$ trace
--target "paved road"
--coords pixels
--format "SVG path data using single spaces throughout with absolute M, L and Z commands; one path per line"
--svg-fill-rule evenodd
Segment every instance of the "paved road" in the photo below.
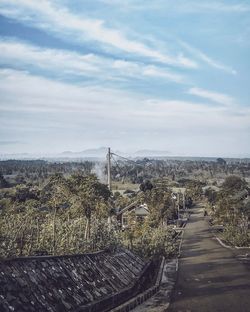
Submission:
M 198 206 L 192 210 L 191 218 L 186 227 L 182 247 L 182 252 L 179 264 L 179 270 L 177 282 L 170 307 L 167 312 L 239 312 L 250 312 L 250 270 L 249 265 L 243 263 L 235 258 L 232 250 L 222 247 L 212 235 L 209 230 L 209 226 L 204 219 L 201 206 Z M 244 253 L 244 251 L 239 252 Z

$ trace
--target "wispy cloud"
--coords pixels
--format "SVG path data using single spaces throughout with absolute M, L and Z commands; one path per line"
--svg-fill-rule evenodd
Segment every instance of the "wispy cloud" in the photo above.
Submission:
M 230 0 L 197 1 L 193 0 L 129 0 L 125 1 L 93 0 L 80 1 L 60 0 L 0 0 L 0 14 L 4 15 L 0 20 L 1 33 L 0 42 L 0 130 L 2 142 L 21 142 L 25 136 L 25 144 L 2 144 L 5 150 L 18 151 L 31 148 L 38 150 L 71 149 L 77 150 L 90 146 L 107 145 L 163 149 L 163 147 L 176 153 L 187 151 L 194 154 L 216 151 L 230 152 L 233 146 L 240 151 L 250 150 L 245 143 L 249 136 L 250 113 L 247 89 L 249 60 L 247 44 L 237 45 L 235 39 L 247 29 L 248 22 L 246 13 L 249 9 L 247 2 Z M 185 42 L 177 40 L 182 37 Z
M 235 100 L 230 96 L 225 94 L 215 92 L 199 88 L 194 88 L 196 87 L 189 89 L 188 93 L 192 95 L 193 95 L 210 100 L 214 102 L 228 106 L 235 104 Z
M 67 149 L 79 150 L 79 146 L 84 147 L 88 146 L 111 145 L 122 149 L 125 141 L 128 148 L 148 147 L 150 141 L 150 147 L 158 148 L 168 140 L 170 149 L 179 154 L 185 148 L 186 154 L 201 153 L 200 148 L 196 149 L 189 146 L 194 139 L 204 143 L 204 135 L 211 143 L 201 152 L 211 154 L 216 140 L 215 133 L 230 135 L 232 139 L 240 143 L 240 138 L 245 135 L 249 126 L 250 118 L 250 111 L 242 108 L 240 115 L 237 107 L 237 115 L 233 107 L 221 106 L 214 107 L 205 102 L 193 102 L 176 100 L 148 98 L 138 94 L 101 87 L 92 87 L 76 86 L 31 75 L 27 73 L 11 70 L 0 70 L 0 89 L 2 100 L 0 104 L 0 110 L 5 116 L 4 120 L 1 116 L 0 130 L 5 132 L 5 141 L 14 132 L 27 140 L 26 151 L 32 146 L 32 151 L 52 152 Z M 225 98 L 219 98 L 214 94 L 213 99 L 221 102 Z M 232 140 L 227 144 L 230 152 Z M 194 92 L 205 95 L 203 91 Z
M 215 1 L 203 2 L 191 1 L 191 3 L 189 3 L 189 8 L 186 8 L 187 11 L 194 12 L 201 12 L 201 11 L 205 13 L 208 12 L 232 13 L 241 13 L 250 12 L 250 6 L 247 4 L 243 3 L 231 4 L 225 1 Z
M 98 72 L 98 58 L 91 54 L 81 55 L 72 51 L 68 51 L 64 50 L 43 48 L 22 42 L 18 42 L 11 40 L 2 40 L 0 43 L 0 48 L 1 64 L 10 64 L 14 65 L 21 64 L 26 66 L 30 65 L 42 68 L 46 68 L 50 70 L 56 71 L 60 70 L 66 72 L 74 72 L 80 74 L 86 75 L 92 72 Z
M 150 77 L 163 79 L 166 80 L 172 81 L 178 83 L 185 83 L 186 79 L 184 75 L 176 73 L 167 69 L 165 69 L 152 65 L 144 65 L 137 63 L 121 60 L 117 60 L 113 62 L 112 67 L 116 69 L 120 72 L 121 76 L 122 74 L 127 75 L 131 77 L 136 77 L 140 79 Z
M 143 71 L 143 75 L 150 77 L 155 77 L 169 80 L 181 83 L 185 81 L 185 79 L 182 75 L 173 73 L 174 72 L 169 72 L 158 68 L 155 66 L 146 66 Z
M 196 48 L 190 45 L 185 42 L 181 41 L 179 41 L 180 44 L 196 58 L 197 58 L 209 65 L 213 67 L 221 70 L 231 74 L 236 75 L 237 73 L 234 69 L 219 62 L 210 57 L 203 52 Z
M 104 20 L 86 18 L 85 16 L 78 16 L 72 13 L 65 7 L 57 6 L 52 3 L 52 1 L 44 0 L 37 2 L 25 0 L 2 0 L 0 4 L 0 10 L 1 14 L 20 19 L 27 22 L 31 23 L 35 26 L 41 28 L 61 34 L 70 36 L 71 40 L 74 38 L 83 42 L 87 40 L 94 40 L 100 44 L 107 45 L 125 52 L 142 56 L 159 62 L 176 66 L 191 68 L 196 68 L 197 66 L 196 62 L 181 55 L 172 56 L 150 47 L 141 42 L 129 39 L 128 37 L 119 30 L 105 26 Z
M 91 117 L 97 120 L 108 118 L 107 122 L 121 120 L 129 127 L 127 123 L 128 118 L 135 116 L 142 117 L 141 121 L 136 127 L 142 126 L 142 122 L 145 123 L 143 127 L 161 127 L 165 125 L 167 120 L 176 128 L 180 127 L 179 118 L 185 119 L 189 126 L 195 127 L 194 119 L 199 125 L 204 123 L 208 126 L 210 123 L 214 124 L 214 118 L 215 110 L 218 114 L 218 118 L 225 118 L 223 124 L 227 123 L 227 120 L 234 117 L 232 113 L 234 107 L 222 106 L 214 107 L 205 102 L 195 102 L 164 99 L 149 99 L 145 96 L 129 92 L 121 91 L 110 88 L 98 87 L 89 87 L 77 86 L 31 75 L 27 73 L 13 70 L 0 70 L 0 89 L 3 100 L 0 106 L 0 109 L 6 111 L 16 111 L 59 112 L 67 112 L 85 115 L 84 121 Z M 224 94 L 220 94 L 197 88 L 191 88 L 188 93 L 224 104 L 231 104 L 232 98 Z M 228 122 L 228 127 L 233 126 Z M 147 120 L 143 120 L 146 116 Z M 167 119 L 171 117 L 171 121 Z
M 130 54 L 133 56 L 140 56 L 149 60 L 177 67 L 194 69 L 199 67 L 199 62 L 196 61 L 197 59 L 212 67 L 232 74 L 236 74 L 235 70 L 229 66 L 225 65 L 209 56 L 204 52 L 196 48 L 185 42 L 179 41 L 181 49 L 183 48 L 193 57 L 188 57 L 184 55 L 182 50 L 172 54 L 167 53 L 163 48 L 159 49 L 157 45 L 151 46 L 137 40 L 130 39 L 129 36 L 119 29 L 108 27 L 103 19 L 91 19 L 82 15 L 77 15 L 69 11 L 69 9 L 58 5 L 58 2 L 54 2 L 47 0 L 43 0 L 38 3 L 26 0 L 2 0 L 0 3 L 0 13 L 13 18 L 21 20 L 24 22 L 53 33 L 81 43 L 86 45 L 90 40 L 96 43 L 105 51 L 107 47 Z M 206 9 L 206 5 L 216 8 L 215 3 L 209 4 L 200 4 L 197 6 Z M 193 9 L 198 5 L 191 5 L 189 1 L 187 6 Z M 217 6 L 221 8 L 226 5 L 221 4 Z M 161 7 L 165 5 L 161 3 Z
M 152 77 L 160 78 L 178 83 L 183 83 L 185 79 L 183 75 L 155 66 L 121 60 L 113 60 L 113 59 L 92 54 L 88 54 L 82 55 L 76 52 L 67 50 L 43 48 L 30 44 L 18 41 L 8 40 L 5 39 L 0 42 L 0 65 L 9 64 L 23 68 L 29 67 L 32 71 L 32 67 L 38 69 L 45 69 L 51 73 L 61 77 L 68 77 L 69 74 L 77 76 L 82 75 L 93 79 L 100 80 L 102 76 L 105 80 L 109 79 L 111 80 L 126 77 L 141 79 Z
M 250 5 L 242 2 L 235 4 L 229 3 L 225 1 L 207 1 L 209 2 L 201 1 L 195 1 L 191 0 L 189 1 L 177 0 L 174 1 L 170 0 L 153 0 L 155 1 L 147 0 L 129 0 L 125 1 L 121 0 L 99 0 L 99 2 L 115 7 L 119 9 L 128 10 L 145 10 L 149 9 L 154 10 L 161 10 L 164 8 L 171 12 L 188 13 L 213 13 L 217 12 L 222 13 L 244 13 L 250 11 Z

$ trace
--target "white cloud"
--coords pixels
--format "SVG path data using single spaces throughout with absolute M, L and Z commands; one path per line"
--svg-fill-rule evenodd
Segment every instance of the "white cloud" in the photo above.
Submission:
M 30 111 L 67 112 L 71 112 L 87 114 L 94 114 L 93 116 L 100 117 L 104 114 L 108 113 L 108 107 L 113 108 L 117 107 L 117 100 L 119 97 L 119 103 L 124 104 L 124 100 L 127 105 L 131 99 L 126 93 L 126 97 L 123 92 L 112 89 L 99 87 L 91 87 L 77 86 L 70 84 L 55 81 L 37 76 L 31 75 L 24 71 L 19 71 L 7 69 L 0 71 L 0 90 L 2 95 L 1 106 L 1 110 L 26 111 Z
M 184 83 L 186 80 L 184 76 L 180 74 L 175 73 L 169 70 L 160 68 L 156 66 L 150 65 L 144 65 L 137 63 L 127 61 L 119 60 L 115 60 L 112 67 L 118 70 L 122 73 L 133 77 L 141 78 L 140 79 L 144 77 L 152 77 L 159 78 L 171 81 L 178 83 Z
M 207 99 L 227 106 L 233 105 L 235 103 L 234 99 L 230 96 L 225 94 L 214 92 L 207 90 L 206 90 L 199 88 L 194 88 L 196 87 L 189 89 L 188 93 L 192 95 L 193 95 Z
M 154 66 L 146 66 L 143 72 L 143 75 L 151 77 L 154 77 L 166 79 L 177 82 L 178 83 L 183 83 L 185 80 L 186 79 L 182 76 L 181 75 L 166 71 L 158 68 Z
M 0 42 L 0 51 L 1 63 L 4 64 L 5 63 L 14 65 L 15 64 L 31 65 L 34 66 L 49 69 L 55 71 L 59 69 L 65 72 L 72 72 L 80 74 L 86 74 L 99 71 L 97 64 L 98 59 L 92 54 L 82 55 L 75 53 L 71 51 L 42 48 L 32 45 L 20 42 L 8 41 L 5 40 Z
M 0 12 L 4 15 L 22 20 L 35 26 L 68 38 L 85 43 L 88 41 L 94 41 L 101 45 L 104 49 L 111 47 L 130 54 L 148 58 L 161 63 L 184 68 L 199 68 L 199 64 L 194 60 L 198 59 L 212 67 L 219 69 L 232 74 L 236 74 L 236 71 L 232 68 L 223 64 L 207 55 L 198 49 L 191 46 L 184 42 L 179 42 L 187 51 L 191 53 L 194 59 L 189 58 L 181 53 L 175 55 L 171 55 L 156 48 L 148 46 L 142 42 L 130 39 L 120 30 L 106 26 L 105 21 L 98 19 L 91 19 L 81 15 L 77 15 L 72 13 L 65 7 L 60 6 L 57 1 L 53 2 L 48 0 L 42 0 L 37 2 L 26 0 L 2 0 L 0 3 Z M 177 2 L 175 4 L 167 2 L 165 5 L 175 8 L 179 6 L 183 9 L 199 10 L 204 9 L 205 11 L 211 9 L 230 10 L 230 8 L 236 10 L 247 10 L 248 6 L 239 5 L 229 6 L 224 3 L 198 3 L 188 2 L 185 4 Z M 164 8 L 164 3 L 160 2 L 159 5 Z M 142 8 L 145 3 L 141 3 Z M 145 7 L 150 4 L 146 3 Z
M 187 0 L 189 1 L 177 0 L 174 1 L 170 0 L 125 0 L 127 1 L 119 0 L 100 0 L 98 1 L 111 6 L 114 6 L 120 9 L 127 10 L 159 10 L 166 9 L 169 11 L 173 11 L 183 13 L 213 13 L 217 12 L 222 13 L 246 13 L 250 11 L 250 6 L 245 3 L 231 4 L 225 1 L 199 1 Z
M 112 67 L 119 70 L 123 72 L 126 72 L 132 75 L 136 74 L 140 72 L 140 67 L 138 63 L 131 62 L 122 60 L 115 60 L 113 63 Z
M 229 73 L 235 75 L 238 73 L 233 69 L 228 66 L 226 66 L 210 57 L 203 52 L 198 49 L 193 47 L 186 43 L 182 41 L 179 41 L 181 45 L 191 53 L 193 54 L 193 56 L 201 60 L 209 65 L 213 67 Z
M 166 80 L 181 83 L 184 81 L 184 77 L 181 75 L 165 69 L 161 69 L 156 66 L 148 66 L 138 63 L 119 60 L 114 61 L 111 59 L 102 57 L 92 54 L 88 54 L 82 55 L 78 53 L 66 50 L 53 49 L 43 48 L 22 42 L 4 40 L 0 42 L 0 64 L 10 64 L 27 68 L 29 66 L 45 69 L 55 74 L 67 77 L 68 74 L 77 75 L 77 76 L 82 75 L 97 79 L 101 79 L 101 77 L 105 77 L 105 80 L 121 79 L 124 77 L 135 77 L 139 79 L 142 79 L 146 77 L 154 77 L 163 78 Z
M 0 12 L 5 15 L 15 18 L 18 18 L 32 23 L 33 25 L 66 35 L 70 35 L 71 39 L 76 38 L 82 41 L 93 40 L 105 45 L 108 45 L 125 52 L 147 57 L 160 62 L 177 66 L 191 68 L 196 68 L 197 65 L 194 61 L 182 56 L 170 56 L 146 45 L 140 42 L 129 39 L 119 30 L 106 27 L 103 20 L 93 19 L 75 15 L 71 13 L 65 7 L 55 6 L 50 0 L 42 0 L 37 2 L 26 0 L 2 0 L 0 4 Z
M 76 86 L 31 75 L 27 73 L 13 70 L 0 70 L 0 88 L 1 98 L 0 107 L 1 115 L 0 132 L 5 133 L 4 140 L 21 140 L 24 136 L 26 142 L 25 151 L 40 152 L 38 151 L 48 152 L 61 151 L 67 149 L 80 150 L 84 147 L 110 145 L 119 148 L 157 148 L 166 147 L 174 153 L 178 153 L 195 154 L 211 155 L 211 152 L 229 153 L 233 143 L 235 149 L 245 151 L 246 147 L 241 147 L 242 138 L 247 136 L 250 122 L 250 113 L 249 109 L 220 106 L 215 107 L 205 103 L 199 103 L 176 100 L 170 100 L 150 99 L 142 95 L 101 87 Z M 206 148 L 199 149 L 202 143 L 206 142 Z M 220 139 L 224 145 L 228 142 L 227 146 L 221 146 Z M 8 145 L 4 151 L 8 151 Z
M 153 128 L 163 127 L 171 125 L 176 129 L 194 127 L 198 125 L 203 125 L 209 127 L 225 125 L 229 128 L 232 127 L 231 119 L 239 119 L 240 123 L 235 123 L 235 127 L 247 126 L 243 121 L 246 117 L 249 123 L 249 111 L 244 115 L 239 114 L 239 109 L 236 110 L 232 107 L 221 106 L 215 107 L 205 103 L 199 103 L 176 100 L 169 100 L 149 99 L 145 96 L 103 87 L 92 87 L 76 86 L 39 77 L 27 74 L 29 73 L 12 70 L 0 70 L 0 89 L 2 97 L 0 109 L 6 111 L 22 111 L 72 113 L 76 116 L 84 117 L 83 121 L 91 118 L 105 120 L 112 123 L 121 120 L 129 128 L 133 122 L 133 118 L 136 116 L 138 124 L 134 127 Z M 190 93 L 204 97 L 225 104 L 225 100 L 232 100 L 225 95 L 214 93 L 199 89 L 193 88 Z M 243 108 L 242 112 L 247 112 Z M 181 119 L 184 123 L 179 123 Z
M 212 12 L 231 13 L 239 13 L 250 12 L 250 6 L 246 4 L 241 3 L 235 4 L 231 4 L 224 1 L 224 2 L 217 1 L 201 2 L 193 2 L 193 0 L 190 4 L 190 8 L 188 9 L 192 12 L 193 11 L 201 12 L 199 11 L 207 12 L 211 11 Z

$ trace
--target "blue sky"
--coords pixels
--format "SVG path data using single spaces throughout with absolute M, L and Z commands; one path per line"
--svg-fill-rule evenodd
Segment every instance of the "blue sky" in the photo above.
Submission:
M 57 0 L 0 0 L 0 153 L 57 153 L 65 150 L 80 151 L 91 147 L 108 146 L 128 152 L 141 149 L 169 150 L 169 155 L 212 156 L 250 156 L 249 134 L 250 124 L 250 1 L 222 0 L 217 1 L 171 0 Z

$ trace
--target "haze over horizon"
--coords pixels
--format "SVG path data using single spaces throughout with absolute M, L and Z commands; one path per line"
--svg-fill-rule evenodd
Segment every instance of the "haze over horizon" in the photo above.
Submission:
M 24 153 L 39 154 L 54 154 L 69 151 L 75 152 L 102 146 L 109 146 L 125 152 L 144 150 L 168 151 L 170 156 L 192 156 L 250 157 L 249 135 L 250 129 L 250 81 L 249 77 L 250 63 L 250 2 L 234 0 L 220 1 L 168 0 L 127 0 L 88 0 L 82 1 L 58 0 L 52 1 L 0 0 L 0 154 Z
M 43 152 L 31 153 L 23 152 L 25 153 L 0 153 L 0 160 L 31 160 L 35 159 L 64 160 L 70 159 L 74 160 L 78 159 L 89 159 L 93 158 L 102 159 L 106 159 L 107 155 L 108 149 L 107 147 L 102 147 L 98 148 L 93 148 L 84 150 L 74 151 L 65 151 L 54 153 L 47 153 Z M 227 159 L 250 159 L 250 154 L 243 154 L 221 155 L 216 154 L 212 155 L 196 154 L 197 155 L 187 154 L 173 154 L 169 151 L 144 149 L 142 150 L 121 150 L 113 149 L 110 151 L 123 157 L 134 158 L 148 157 L 150 158 L 154 157 L 171 158 L 179 159 L 177 158 L 198 158 L 205 159 L 209 158 L 216 159 L 221 157 Z

